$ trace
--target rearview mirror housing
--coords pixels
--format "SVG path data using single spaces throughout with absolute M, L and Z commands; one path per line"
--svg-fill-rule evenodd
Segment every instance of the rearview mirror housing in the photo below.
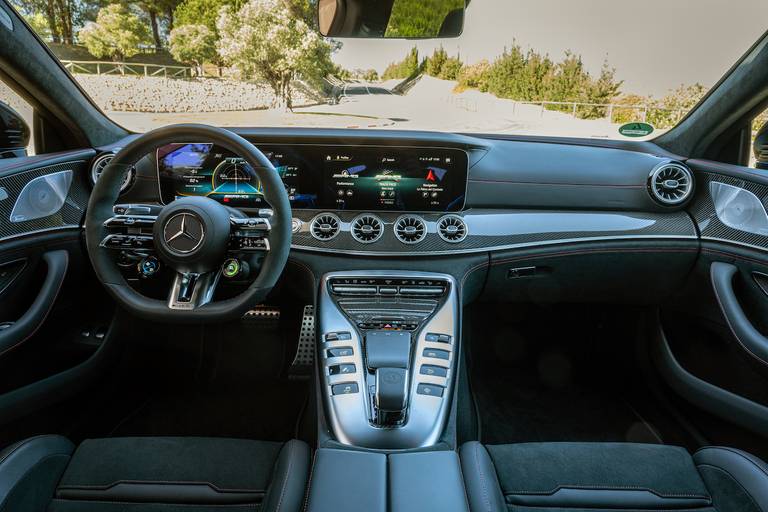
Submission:
M 465 7 L 465 0 L 434 0 L 427 2 L 419 0 L 318 0 L 317 7 L 319 32 L 324 36 L 329 37 L 422 39 L 433 38 L 452 38 L 460 36 L 463 30 Z
M 756 159 L 756 167 L 759 169 L 768 170 L 768 122 L 765 122 L 758 132 L 755 138 L 753 146 L 755 159 Z
M 29 143 L 30 137 L 30 131 L 29 127 L 22 117 L 16 111 L 6 104 L 0 101 L 0 158 L 9 158 L 22 157 L 27 155 L 26 149 Z

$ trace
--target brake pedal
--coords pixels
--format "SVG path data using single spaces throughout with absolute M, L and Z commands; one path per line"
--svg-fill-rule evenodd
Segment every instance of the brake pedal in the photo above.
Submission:
M 308 377 L 311 373 L 315 355 L 315 323 L 314 306 L 307 304 L 304 308 L 302 317 L 298 343 L 296 353 L 290 369 L 290 375 L 295 376 Z

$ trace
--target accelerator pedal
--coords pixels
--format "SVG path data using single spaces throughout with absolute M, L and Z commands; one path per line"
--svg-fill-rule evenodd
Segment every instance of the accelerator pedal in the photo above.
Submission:
M 296 378 L 308 378 L 312 373 L 315 355 L 315 323 L 314 306 L 307 304 L 304 308 L 302 317 L 298 343 L 296 353 L 290 369 L 290 376 Z

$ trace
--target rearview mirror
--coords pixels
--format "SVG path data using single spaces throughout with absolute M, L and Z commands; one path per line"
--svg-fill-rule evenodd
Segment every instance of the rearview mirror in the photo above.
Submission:
M 318 24 L 320 32 L 325 37 L 391 38 L 418 39 L 427 38 L 450 38 L 460 36 L 463 30 L 465 5 L 465 0 L 318 0 Z
M 28 146 L 30 137 L 30 130 L 28 126 L 21 116 L 16 111 L 6 104 L 0 101 L 0 158 L 9 158 L 22 157 L 27 155 L 26 148 Z

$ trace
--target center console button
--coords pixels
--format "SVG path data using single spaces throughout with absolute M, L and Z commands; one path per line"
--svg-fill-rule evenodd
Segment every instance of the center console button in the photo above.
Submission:
M 338 347 L 334 348 L 327 349 L 327 357 L 345 357 L 353 355 L 353 351 L 352 347 Z
M 447 368 L 439 366 L 433 365 L 422 365 L 419 372 L 423 375 L 435 376 L 440 377 L 447 377 Z
M 348 383 L 337 384 L 332 386 L 332 394 L 335 395 L 351 394 L 358 393 L 359 389 L 357 383 L 352 382 Z
M 450 352 L 443 350 L 426 348 L 428 349 L 424 349 L 423 354 L 424 357 L 441 359 L 444 360 L 450 360 Z
M 379 289 L 379 293 L 382 295 L 396 295 L 398 291 L 396 287 L 384 286 L 380 286 Z
M 351 339 L 351 333 L 347 332 L 332 332 L 325 334 L 325 342 L 338 341 L 346 341 Z
M 438 397 L 442 397 L 445 387 L 433 384 L 420 383 L 417 387 L 417 394 L 434 396 Z
M 332 365 L 329 368 L 329 374 L 332 375 L 349 374 L 353 374 L 356 372 L 356 368 L 354 364 L 350 363 L 346 364 Z

